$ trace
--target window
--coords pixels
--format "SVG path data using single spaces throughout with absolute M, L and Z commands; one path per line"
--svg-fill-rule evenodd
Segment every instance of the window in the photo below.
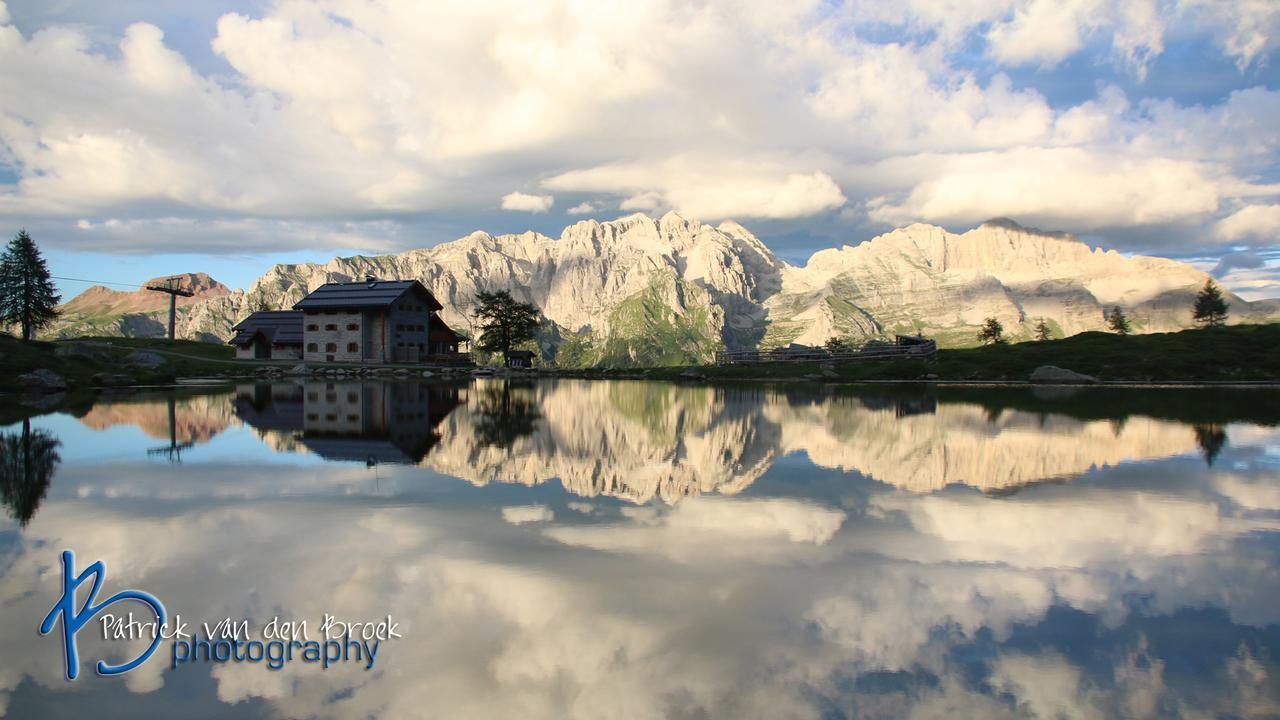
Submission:
M 347 352 L 359 352 L 359 343 L 352 342 L 347 344 Z
M 326 352 L 336 352 L 337 348 L 337 343 L 326 343 Z
M 318 347 L 317 343 L 308 343 L 307 348 L 307 352 L 318 352 Z
M 309 331 L 318 331 L 319 327 L 318 324 L 308 324 L 306 329 Z
M 355 331 L 359 330 L 359 325 L 355 323 L 351 323 L 347 325 L 347 330 L 350 331 Z
M 325 330 L 328 331 L 336 331 L 337 329 L 337 325 L 335 324 L 326 324 L 325 326 Z
M 359 402 L 359 394 L 356 392 L 348 392 L 347 399 L 348 403 L 355 403 Z

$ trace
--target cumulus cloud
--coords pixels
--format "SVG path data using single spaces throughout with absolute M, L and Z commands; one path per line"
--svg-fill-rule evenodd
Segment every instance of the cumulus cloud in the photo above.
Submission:
M 504 521 L 516 525 L 539 522 L 546 522 L 554 519 L 554 512 L 545 505 L 535 504 L 534 505 L 514 506 L 503 507 L 501 513 Z
M 882 165 L 892 174 L 901 173 L 914 179 L 910 192 L 898 200 L 888 197 L 874 198 L 869 204 L 871 217 L 891 224 L 919 220 L 971 224 L 1003 213 L 1047 227 L 1070 225 L 1082 229 L 1160 224 L 1202 217 L 1217 210 L 1221 199 L 1217 173 L 1211 168 L 1192 161 L 1107 154 L 1076 148 L 1019 148 L 1008 151 L 920 157 L 889 161 Z
M 1067 230 L 1212 226 L 1241 201 L 1278 192 L 1253 183 L 1274 166 L 1278 140 L 1269 123 L 1280 96 L 1260 84 L 1207 105 L 1155 98 L 1131 102 L 1107 85 L 1088 101 L 1055 104 L 1028 79 L 1013 81 L 1003 67 L 1113 64 L 1140 76 L 1171 42 L 1204 38 L 1245 67 L 1262 65 L 1274 51 L 1280 14 L 1273 3 L 1182 0 L 1163 13 L 1152 0 L 1134 2 L 1003 0 L 961 3 L 914 0 L 889 8 L 868 3 L 681 3 L 674 0 L 626 5 L 497 2 L 463 8 L 352 0 L 300 1 L 221 16 L 209 46 L 226 65 L 206 73 L 154 23 L 134 22 L 117 36 L 71 23 L 20 31 L 0 15 L 0 172 L 0 217 L 72 225 L 82 217 L 137 221 L 184 217 L 248 249 L 285 250 L 267 223 L 238 236 L 225 225 L 247 219 L 304 223 L 362 222 L 436 215 L 470 218 L 500 209 L 554 215 L 554 196 L 509 190 L 538 187 L 589 194 L 563 215 L 589 214 L 605 207 L 658 212 L 668 209 L 709 220 L 737 217 L 776 221 L 837 223 L 842 233 L 868 218 L 874 225 L 918 219 L 958 223 L 1009 215 Z M 111 249 L 157 249 L 169 240 L 142 235 L 111 238 Z M 337 239 L 320 231 L 311 247 L 333 247 Z M 975 47 L 993 67 L 974 67 Z M 400 237 L 398 247 L 422 244 L 422 238 Z
M 1273 244 L 1280 240 L 1280 203 L 1269 205 L 1248 205 L 1217 222 L 1214 227 L 1214 233 L 1219 239 L 1227 241 L 1250 240 L 1262 241 L 1267 244 Z
M 546 213 L 554 203 L 554 197 L 550 195 L 534 195 L 516 191 L 503 196 L 501 200 L 501 209 L 533 213 Z
M 791 218 L 807 216 L 840 207 L 847 200 L 835 182 L 826 172 L 789 172 L 783 169 L 760 168 L 733 161 L 702 162 L 689 158 L 681 158 L 659 163 L 617 164 L 567 172 L 545 180 L 544 185 L 553 189 L 607 193 L 627 196 L 621 205 L 622 209 L 654 210 L 665 207 L 696 218 L 714 220 L 733 217 L 756 218 Z

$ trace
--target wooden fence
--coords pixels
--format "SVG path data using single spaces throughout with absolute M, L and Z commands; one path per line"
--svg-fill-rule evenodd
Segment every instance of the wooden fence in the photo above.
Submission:
M 900 338 L 898 344 L 872 345 L 859 349 L 829 351 L 824 348 L 781 348 L 769 350 L 749 351 L 717 352 L 715 358 L 716 365 L 751 365 L 775 363 L 841 363 L 876 360 L 909 359 L 931 360 L 936 358 L 937 346 L 934 340 L 912 338 L 909 343 Z

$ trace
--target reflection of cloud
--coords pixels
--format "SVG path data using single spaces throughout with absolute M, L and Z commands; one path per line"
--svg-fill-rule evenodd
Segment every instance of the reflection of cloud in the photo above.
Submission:
M 504 507 L 501 511 L 503 520 L 514 525 L 537 522 L 546 522 L 554 519 L 554 514 L 546 505 L 533 505 Z
M 1217 503 L 1143 493 L 1074 488 L 1061 494 L 1039 493 L 1010 504 L 972 495 L 949 494 L 907 499 L 903 496 L 887 496 L 874 501 L 881 510 L 903 512 L 918 534 L 937 540 L 934 549 L 946 558 L 979 562 L 996 562 L 1025 567 L 1083 567 L 1102 560 L 1148 555 L 1159 556 L 1195 553 L 1224 534 Z
M 254 470 L 230 461 L 192 463 L 176 476 L 168 466 L 124 463 L 72 464 L 59 473 L 41 510 L 1 553 L 0 604 L 12 621 L 0 627 L 0 692 L 68 692 L 55 642 L 32 643 L 32 630 L 51 602 L 59 547 L 107 562 L 106 590 L 146 588 L 190 619 L 289 617 L 317 622 L 324 611 L 355 620 L 394 615 L 406 637 L 381 649 L 377 670 L 222 667 L 213 672 L 218 698 L 227 703 L 260 698 L 280 717 L 395 717 L 818 717 L 835 710 L 892 716 L 1028 716 L 1268 715 L 1277 710 L 1276 667 L 1264 629 L 1280 621 L 1274 598 L 1280 591 L 1270 470 L 1219 472 L 1193 460 L 1100 469 L 1080 483 L 1039 485 L 999 498 L 957 487 L 930 495 L 823 471 L 794 458 L 773 466 L 769 482 L 737 497 L 690 492 L 676 505 L 567 502 L 564 512 L 547 489 L 501 508 L 461 483 L 426 482 L 423 468 L 320 464 Z M 903 418 L 896 437 L 882 410 L 798 402 L 768 393 L 718 396 L 704 387 L 645 394 L 601 383 L 567 386 L 602 414 L 578 419 L 548 412 L 548 426 L 512 448 L 515 468 L 546 472 L 541 459 L 569 454 L 568 468 L 594 452 L 640 474 L 645 461 L 662 462 L 661 476 L 714 484 L 696 473 L 722 451 L 742 473 L 764 472 L 784 444 L 801 440 L 760 416 L 794 412 L 797 426 L 811 428 L 810 446 L 836 452 L 841 439 L 857 454 L 881 439 L 912 447 L 995 434 L 1031 447 L 1038 424 L 1012 411 L 993 422 L 960 405 L 944 425 Z M 1248 638 L 1249 646 L 1205 644 L 1194 668 L 1173 661 L 1168 636 L 1185 632 L 1189 621 L 1206 635 Z M 175 681 L 157 664 L 129 682 L 132 703 L 154 702 L 153 687 Z M 1041 441 L 1056 452 L 1082 424 L 1049 416 Z M 1161 449 L 1166 427 L 1134 420 L 1107 433 L 1122 439 L 1142 428 Z M 1231 426 L 1232 445 L 1272 443 L 1274 434 Z M 1080 440 L 1103 443 L 1090 423 Z M 820 498 L 756 495 L 760 493 L 813 493 Z M 1074 623 L 1099 630 L 1080 640 Z M 521 519 L 546 525 L 512 528 Z
M 647 555 L 655 553 L 680 562 L 718 556 L 726 551 L 733 556 L 768 558 L 789 549 L 778 542 L 823 545 L 830 541 L 845 519 L 844 512 L 808 502 L 784 499 L 741 499 L 717 497 L 703 497 L 687 501 L 670 509 L 638 508 L 628 513 L 630 521 L 614 525 L 557 527 L 544 531 L 546 535 L 563 543 L 612 552 Z
M 554 524 L 541 532 L 558 541 L 531 551 L 489 507 L 468 507 L 468 495 L 388 508 L 370 491 L 332 495 L 348 468 L 324 465 L 309 469 L 313 485 L 290 485 L 288 502 L 271 501 L 272 480 L 262 477 L 260 496 L 227 495 L 214 502 L 186 502 L 176 493 L 153 503 L 122 504 L 104 491 L 55 493 L 22 536 L 0 585 L 7 616 L 38 619 L 48 607 L 47 593 L 30 591 L 55 582 L 56 547 L 73 547 L 108 563 L 108 588 L 143 587 L 189 618 L 286 616 L 317 621 L 323 611 L 358 620 L 392 613 L 406 637 L 383 648 L 374 674 L 342 667 L 322 673 L 292 666 L 278 673 L 228 665 L 213 672 L 222 702 L 263 698 L 282 716 L 350 718 L 436 716 L 562 718 L 614 716 L 624 707 L 635 716 L 813 716 L 815 698 L 857 706 L 880 701 L 839 678 L 877 671 L 924 672 L 938 679 L 898 698 L 894 715 L 971 711 L 992 718 L 1018 707 L 1040 712 L 1068 706 L 1139 717 L 1147 706 L 1138 679 L 1154 658 L 1132 663 L 1119 652 L 1112 681 L 1066 663 L 1054 650 L 1002 652 L 990 662 L 990 683 L 1008 697 L 990 696 L 959 678 L 947 658 L 983 634 L 1002 644 L 1021 628 L 1045 622 L 1050 608 L 1066 603 L 1084 613 L 1106 613 L 1114 634 L 1128 638 L 1120 598 L 1133 593 L 1151 598 L 1147 632 L 1162 626 L 1161 614 L 1189 605 L 1224 606 L 1229 592 L 1264 624 L 1279 619 L 1272 604 L 1274 553 L 1259 558 L 1270 570 L 1237 560 L 1225 518 L 1210 523 L 1201 517 L 1228 512 L 1171 482 L 1160 494 L 1083 485 L 1042 487 L 1004 499 L 972 494 L 917 495 L 878 488 L 872 513 L 852 522 L 848 511 L 800 499 L 706 496 L 675 505 L 624 506 L 620 520 L 606 525 Z M 17 652 L 0 656 L 0 688 L 16 688 L 25 676 L 60 689 L 60 657 L 52 643 L 42 643 L 19 665 Z M 1116 552 L 1166 553 L 1146 565 L 1130 562 L 1137 574 L 1115 573 L 1092 535 L 1103 521 L 1129 525 Z M 27 647 L 34 620 L 0 626 L 0 644 Z M 1271 670 L 1263 660 L 1221 659 L 1224 681 L 1230 660 L 1242 678 Z M 384 482 L 401 494 L 414 468 L 390 469 Z M 1180 544 L 1168 538 L 1167 523 L 1190 527 L 1193 539 Z M 1080 523 L 1080 530 L 1032 533 L 1026 526 L 1053 524 Z M 1259 682 L 1252 708 L 1267 708 L 1267 684 Z M 71 470 L 70 483 L 94 483 L 86 469 Z M 200 481 L 176 485 L 204 499 Z M 504 507 L 540 516 L 541 505 Z M 990 541 L 973 537 L 985 523 Z M 1059 570 L 1057 557 L 1076 557 Z M 1050 552 L 1046 563 L 1026 558 Z

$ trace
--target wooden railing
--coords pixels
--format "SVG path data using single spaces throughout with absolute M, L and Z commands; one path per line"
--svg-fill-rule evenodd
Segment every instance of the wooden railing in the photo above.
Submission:
M 919 343 L 891 345 L 872 345 L 859 349 L 829 351 L 823 348 L 815 348 L 804 350 L 783 348 L 755 351 L 716 352 L 715 359 L 716 365 L 749 365 L 773 363 L 840 363 L 873 360 L 906 359 L 932 360 L 936 358 L 937 352 L 936 341 L 926 340 Z

